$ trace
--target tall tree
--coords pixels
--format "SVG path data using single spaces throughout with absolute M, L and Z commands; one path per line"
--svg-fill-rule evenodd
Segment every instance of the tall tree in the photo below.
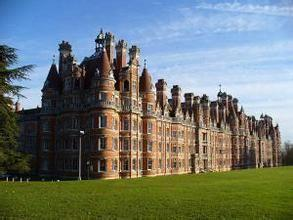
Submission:
M 17 64 L 18 58 L 15 47 L 14 49 L 6 45 L 0 45 L 0 173 L 5 173 L 9 172 L 14 173 L 21 173 L 29 171 L 30 168 L 29 163 L 29 156 L 23 154 L 19 152 L 18 135 L 19 133 L 17 121 L 17 115 L 13 108 L 13 99 L 17 97 L 23 97 L 21 92 L 24 87 L 19 85 L 16 85 L 15 82 L 29 79 L 28 78 L 28 73 L 33 69 L 33 65 L 29 65 L 18 67 L 12 67 Z
M 283 165 L 293 165 L 293 145 L 290 141 L 286 141 L 284 144 L 282 151 L 282 159 Z

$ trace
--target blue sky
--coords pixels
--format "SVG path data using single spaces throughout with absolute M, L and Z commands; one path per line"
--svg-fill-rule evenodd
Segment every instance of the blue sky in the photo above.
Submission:
M 106 31 L 114 33 L 117 39 L 124 38 L 129 44 L 137 44 L 141 49 L 141 59 L 147 58 L 148 70 L 152 73 L 154 81 L 160 78 L 166 78 L 170 89 L 175 84 L 179 84 L 185 92 L 193 92 L 197 95 L 207 94 L 215 100 L 219 83 L 225 91 L 238 98 L 248 115 L 255 114 L 258 118 L 262 112 L 271 115 L 280 126 L 283 140 L 293 140 L 293 98 L 293 0 L 280 0 L 220 1 L 154 0 L 136 1 L 132 0 L 122 1 L 109 0 L 105 1 L 82 0 L 78 1 L 63 1 L 59 0 L 41 1 L 1 0 L 0 43 L 7 44 L 19 49 L 20 60 L 18 65 L 27 64 L 33 64 L 37 66 L 31 76 L 31 80 L 22 84 L 30 89 L 23 91 L 28 99 L 21 99 L 22 106 L 26 109 L 40 105 L 42 87 L 52 61 L 53 54 L 58 55 L 58 43 L 63 40 L 69 41 L 73 47 L 73 52 L 79 62 L 86 56 L 91 55 L 94 50 L 94 40 L 101 27 Z

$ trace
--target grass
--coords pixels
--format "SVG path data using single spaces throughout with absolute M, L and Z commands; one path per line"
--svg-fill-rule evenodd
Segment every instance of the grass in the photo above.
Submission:
M 53 182 L 14 182 L 0 182 L 0 216 L 6 218 L 12 217 L 17 218 L 37 219 L 44 218 L 58 219 L 63 218 L 70 219 L 99 218 L 108 219 L 133 218 L 137 219 L 146 218 L 165 218 L 226 219 L 293 219 L 293 167 L 282 167 L 280 168 L 243 170 L 221 173 L 215 173 L 182 175 L 147 178 L 116 180 L 104 180 Z

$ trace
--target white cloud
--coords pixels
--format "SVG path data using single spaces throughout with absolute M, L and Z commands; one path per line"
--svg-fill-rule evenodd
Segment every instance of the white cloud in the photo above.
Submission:
M 198 9 L 204 9 L 220 11 L 231 12 L 259 14 L 263 15 L 282 16 L 293 16 L 293 7 L 289 5 L 282 5 L 284 6 L 278 5 L 270 5 L 250 4 L 242 4 L 236 1 L 232 2 L 234 3 L 225 2 L 227 3 L 219 3 L 215 4 L 205 3 L 201 3 L 195 7 Z
M 216 9 L 218 5 L 205 4 L 201 4 L 195 7 L 183 8 L 172 12 L 173 16 L 168 20 L 163 21 L 132 31 L 135 35 L 139 34 L 139 44 L 147 44 L 156 40 L 169 40 L 174 41 L 179 40 L 189 39 L 195 36 L 207 34 L 213 34 L 235 32 L 246 32 L 266 30 L 276 29 L 283 24 L 274 22 L 274 18 L 267 18 L 265 19 L 261 16 L 257 14 L 227 13 L 203 13 L 202 10 L 207 8 Z

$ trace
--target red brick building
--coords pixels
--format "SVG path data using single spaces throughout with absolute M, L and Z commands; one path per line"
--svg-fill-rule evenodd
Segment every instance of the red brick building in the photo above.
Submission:
M 114 36 L 110 33 L 105 34 L 101 31 L 95 41 L 96 45 L 94 54 L 78 64 L 72 54 L 72 49 L 69 43 L 63 41 L 59 46 L 59 65 L 52 64 L 42 90 L 42 107 L 37 109 L 20 111 L 21 131 L 21 142 L 24 149 L 33 149 L 36 173 L 43 176 L 68 177 L 77 177 L 79 164 L 79 148 L 81 140 L 81 165 L 83 178 L 112 178 L 149 176 L 208 171 L 224 171 L 234 169 L 278 166 L 280 153 L 280 133 L 278 127 L 273 125 L 272 118 L 266 115 L 257 120 L 254 116 L 247 116 L 242 107 L 239 108 L 237 99 L 223 92 L 218 92 L 218 100 L 210 101 L 208 96 L 196 96 L 192 93 L 184 94 L 184 100 L 182 100 L 181 88 L 177 85 L 173 86 L 171 90 L 172 97 L 168 100 L 166 80 L 160 79 L 154 86 L 151 75 L 145 65 L 141 74 L 139 61 L 140 49 L 136 46 L 130 46 L 127 59 L 127 44 L 124 40 L 120 40 L 115 44 Z M 80 131 L 85 131 L 84 135 L 80 136 Z

